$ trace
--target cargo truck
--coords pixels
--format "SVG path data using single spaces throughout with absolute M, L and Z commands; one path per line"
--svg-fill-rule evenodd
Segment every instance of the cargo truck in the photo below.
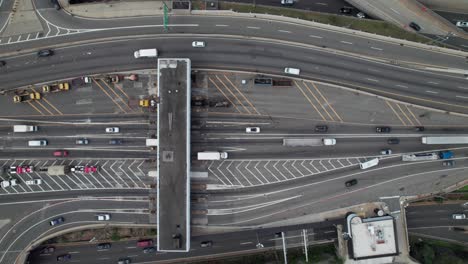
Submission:
M 47 169 L 47 173 L 51 176 L 59 176 L 66 175 L 66 173 L 70 172 L 70 167 L 68 166 L 62 165 L 59 165 L 55 166 L 49 166 Z
M 64 91 L 68 91 L 69 89 L 69 83 L 67 82 L 63 83 L 48 85 L 43 85 L 42 89 L 44 93 L 47 93 L 52 92 L 52 93 Z
M 228 157 L 228 153 L 226 152 L 204 151 L 206 152 L 198 152 L 198 160 L 216 160 L 227 159 Z
M 452 151 L 441 151 L 439 152 L 417 153 L 413 154 L 402 155 L 402 161 L 418 161 L 431 160 L 446 159 L 450 159 L 454 156 Z
M 438 137 L 422 137 L 422 143 L 425 144 L 468 144 L 468 136 L 442 136 Z
M 38 128 L 37 126 L 25 125 L 14 125 L 13 128 L 13 132 L 34 132 L 38 130 Z
M 156 58 L 158 55 L 157 49 L 141 49 L 134 52 L 134 57 L 137 58 Z
M 15 95 L 13 98 L 14 103 L 25 102 L 27 102 L 33 100 L 40 100 L 41 98 L 41 97 L 40 93 L 36 92 L 28 93 L 30 92 L 26 92 L 24 93 L 19 95 Z

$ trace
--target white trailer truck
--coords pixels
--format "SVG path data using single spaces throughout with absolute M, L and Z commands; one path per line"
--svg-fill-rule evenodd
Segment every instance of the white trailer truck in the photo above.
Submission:
M 228 153 L 226 152 L 207 151 L 206 151 L 204 152 L 198 152 L 198 160 L 216 160 L 227 159 L 228 157 Z
M 157 49 L 141 49 L 134 52 L 134 57 L 138 59 L 139 58 L 156 58 L 158 55 Z
M 38 128 L 37 126 L 25 125 L 14 125 L 13 128 L 13 132 L 34 132 L 38 130 Z

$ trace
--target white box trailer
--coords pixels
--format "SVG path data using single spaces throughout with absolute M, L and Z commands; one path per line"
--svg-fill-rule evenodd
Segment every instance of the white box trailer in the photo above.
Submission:
M 228 153 L 226 152 L 218 152 L 210 151 L 207 151 L 203 152 L 198 152 L 198 160 L 216 160 L 227 159 L 228 157 Z
M 156 146 L 157 148 L 158 144 L 158 139 L 146 139 L 146 146 Z
M 141 49 L 134 52 L 134 57 L 137 58 L 156 58 L 158 55 L 157 49 Z
M 27 125 L 14 125 L 13 128 L 13 132 L 34 132 L 38 130 L 38 128 L 37 126 Z

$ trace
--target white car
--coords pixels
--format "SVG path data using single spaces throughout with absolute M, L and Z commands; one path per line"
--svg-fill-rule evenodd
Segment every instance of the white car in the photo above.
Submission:
M 203 41 L 193 41 L 192 43 L 192 47 L 197 48 L 204 48 L 205 46 L 205 42 Z
M 0 184 L 1 187 L 4 188 L 9 187 L 10 186 L 10 182 L 8 181 L 1 181 Z
M 258 127 L 247 127 L 246 129 L 246 133 L 260 133 L 260 128 Z
M 99 214 L 97 215 L 96 216 L 98 221 L 106 221 L 110 220 L 111 217 L 110 214 Z
M 459 214 L 454 214 L 453 213 L 452 218 L 456 220 L 461 220 L 466 219 L 466 215 L 461 213 Z
M 299 75 L 300 73 L 300 69 L 296 68 L 290 68 L 288 67 L 284 69 L 284 72 L 287 74 L 295 75 Z
M 34 180 L 29 180 L 25 181 L 26 185 L 38 185 L 42 184 L 42 180 L 40 179 L 32 179 Z
M 392 150 L 390 149 L 382 149 L 380 152 L 381 155 L 391 155 L 392 154 Z
M 119 127 L 109 127 L 105 129 L 106 133 L 119 133 L 120 129 L 119 131 Z
M 456 24 L 456 26 L 461 27 L 468 27 L 468 22 L 460 21 L 459 20 Z
M 332 138 L 324 138 L 323 140 L 323 144 L 326 146 L 336 145 L 336 139 Z

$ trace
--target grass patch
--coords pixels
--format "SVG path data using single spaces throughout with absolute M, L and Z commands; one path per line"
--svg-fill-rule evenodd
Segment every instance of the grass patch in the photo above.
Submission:
M 414 33 L 408 32 L 394 25 L 387 22 L 374 20 L 362 19 L 338 15 L 328 14 L 310 11 L 304 11 L 296 9 L 277 7 L 260 6 L 258 5 L 223 2 L 219 2 L 220 9 L 229 10 L 242 13 L 257 13 L 284 16 L 323 23 L 355 30 L 359 30 L 370 33 L 418 42 L 423 43 L 428 43 L 432 41 Z
M 455 191 L 456 192 L 468 192 L 468 185 L 465 185 L 465 186 Z
M 461 264 L 466 263 L 464 260 L 468 259 L 468 250 L 461 245 L 456 244 L 441 240 L 430 239 L 426 238 L 421 238 L 417 236 L 410 236 L 410 253 L 412 257 L 413 257 L 421 263 L 442 263 Z

